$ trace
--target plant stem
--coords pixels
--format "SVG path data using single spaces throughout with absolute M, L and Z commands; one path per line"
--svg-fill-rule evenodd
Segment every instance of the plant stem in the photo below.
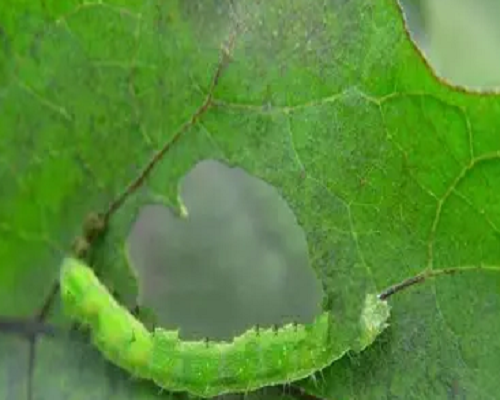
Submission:
M 447 275 L 452 275 L 464 272 L 484 270 L 500 272 L 500 266 L 492 266 L 480 264 L 481 265 L 476 265 L 457 267 L 447 268 L 436 270 L 429 269 L 415 276 L 406 279 L 396 284 L 389 287 L 381 292 L 378 296 L 380 300 L 385 300 L 391 296 L 405 289 L 420 283 L 424 283 L 427 279 Z

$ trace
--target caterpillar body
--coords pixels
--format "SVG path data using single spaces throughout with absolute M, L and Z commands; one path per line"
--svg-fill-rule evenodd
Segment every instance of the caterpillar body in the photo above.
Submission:
M 322 312 L 313 323 L 305 325 L 291 324 L 275 329 L 250 329 L 229 342 L 187 341 L 179 339 L 178 330 L 166 330 L 160 327 L 150 331 L 125 308 L 120 305 L 96 276 L 91 268 L 75 258 L 68 257 L 63 262 L 60 279 L 62 300 L 67 313 L 78 322 L 89 327 L 95 345 L 107 359 L 137 377 L 154 381 L 158 386 L 173 392 L 184 391 L 197 396 L 206 398 L 228 393 L 252 391 L 261 387 L 287 383 L 307 377 L 329 365 L 350 349 L 340 350 L 335 344 L 335 326 L 331 312 Z M 360 349 L 369 345 L 386 326 L 389 310 L 387 303 L 378 299 L 375 295 L 369 295 L 361 321 L 363 325 Z

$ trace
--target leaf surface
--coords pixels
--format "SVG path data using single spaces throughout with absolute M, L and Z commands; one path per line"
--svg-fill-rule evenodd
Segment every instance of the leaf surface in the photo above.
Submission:
M 276 187 L 290 206 L 306 235 L 311 263 L 335 300 L 334 311 L 344 318 L 346 335 L 352 339 L 364 296 L 427 269 L 485 264 L 500 265 L 500 140 L 496 130 L 500 108 L 498 97 L 464 93 L 437 82 L 409 39 L 394 0 L 315 3 L 304 1 L 242 2 L 110 1 L 94 3 L 10 1 L 0 10 L 0 261 L 0 315 L 27 317 L 39 312 L 58 274 L 58 267 L 89 211 L 104 211 L 166 142 L 178 138 L 141 187 L 114 213 L 106 239 L 96 251 L 94 262 L 106 282 L 127 303 L 133 303 L 138 291 L 123 250 L 130 228 L 141 207 L 159 198 L 177 210 L 178 181 L 201 159 L 217 159 L 242 168 Z M 500 275 L 492 270 L 443 278 L 393 298 L 391 326 L 366 352 L 335 362 L 309 389 L 328 398 L 390 399 L 494 398 L 498 391 L 497 374 L 500 320 Z M 41 357 L 43 344 L 37 340 L 36 369 L 51 371 L 51 380 L 31 387 L 42 398 L 65 398 L 65 386 L 76 392 L 104 388 L 95 399 L 126 392 L 132 399 L 141 389 L 125 377 L 100 381 L 100 374 L 64 383 L 79 367 L 79 356 L 61 350 L 68 364 Z M 0 369 L 3 389 L 27 399 L 27 341 L 1 335 Z M 68 324 L 56 304 L 48 320 Z M 86 362 L 85 370 L 102 368 L 99 357 Z M 217 67 L 230 54 L 228 66 Z M 157 396 L 153 387 L 147 396 Z

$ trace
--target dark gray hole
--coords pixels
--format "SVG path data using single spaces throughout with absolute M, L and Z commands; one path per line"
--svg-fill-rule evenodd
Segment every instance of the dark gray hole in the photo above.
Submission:
M 169 329 L 180 328 L 182 337 L 192 339 L 209 338 L 219 340 L 229 339 L 256 325 L 264 327 L 291 322 L 309 323 L 321 312 L 322 289 L 316 274 L 309 264 L 306 238 L 293 213 L 274 187 L 238 168 L 232 168 L 213 160 L 205 160 L 196 165 L 182 180 L 180 194 L 181 216 L 163 204 L 150 204 L 141 209 L 127 240 L 127 248 L 131 265 L 139 277 L 139 304 L 153 311 L 159 325 Z

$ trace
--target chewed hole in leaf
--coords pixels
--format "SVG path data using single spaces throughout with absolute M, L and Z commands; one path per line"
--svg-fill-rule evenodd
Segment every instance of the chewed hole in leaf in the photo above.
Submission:
M 233 168 L 214 160 L 206 160 L 197 164 L 181 181 L 179 197 L 180 213 L 163 204 L 148 204 L 141 209 L 127 239 L 127 252 L 130 264 L 139 279 L 139 304 L 154 312 L 158 324 L 168 329 L 180 328 L 181 337 L 187 339 L 209 338 L 215 340 L 229 339 L 256 325 L 267 327 L 293 322 L 310 323 L 321 311 L 322 292 L 321 283 L 310 265 L 306 238 L 293 213 L 275 188 L 237 167 Z
M 498 66 L 500 61 L 500 54 L 496 50 L 500 43 L 500 29 L 498 28 L 497 17 L 500 7 L 498 2 L 483 0 L 472 2 L 464 0 L 443 0 L 439 1 L 427 0 L 398 0 L 404 12 L 407 27 L 411 37 L 437 75 L 455 85 L 463 86 L 473 90 L 487 91 L 499 89 L 500 85 L 500 74 Z

